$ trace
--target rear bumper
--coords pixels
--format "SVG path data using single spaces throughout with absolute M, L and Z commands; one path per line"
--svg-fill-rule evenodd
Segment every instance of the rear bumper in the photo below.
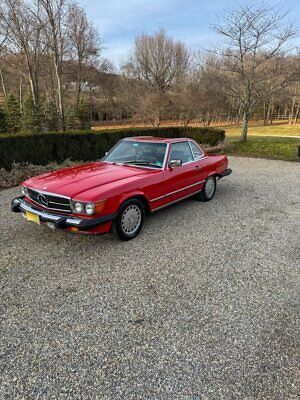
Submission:
M 219 179 L 229 175 L 232 173 L 232 169 L 229 168 L 224 171 L 218 174 L 219 178 Z
M 46 211 L 40 209 L 26 202 L 23 196 L 13 199 L 11 203 L 11 210 L 18 213 L 21 212 L 23 213 L 30 212 L 39 216 L 42 223 L 53 223 L 55 228 L 59 229 L 76 228 L 80 231 L 87 231 L 108 223 L 113 221 L 115 217 L 115 214 L 109 214 L 104 216 L 91 219 L 87 219 L 68 216 L 56 213 L 50 213 Z

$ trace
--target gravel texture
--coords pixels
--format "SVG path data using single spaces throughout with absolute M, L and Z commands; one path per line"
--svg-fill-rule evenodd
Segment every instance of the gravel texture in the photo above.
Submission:
M 220 182 L 214 200 L 204 204 L 191 199 L 151 215 L 138 238 L 129 242 L 121 242 L 110 236 L 97 237 L 66 234 L 24 221 L 19 215 L 10 213 L 9 206 L 11 198 L 19 194 L 16 188 L 0 192 L 0 316 L 1 320 L 0 367 L 0 399 L 9 399 L 228 399 L 298 399 L 300 395 L 300 307 L 299 303 L 300 285 L 299 257 L 300 227 L 300 164 L 256 159 L 230 158 L 233 174 Z

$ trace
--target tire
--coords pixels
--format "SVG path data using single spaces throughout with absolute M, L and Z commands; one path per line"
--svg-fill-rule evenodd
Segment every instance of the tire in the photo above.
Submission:
M 216 178 L 213 176 L 211 176 L 207 178 L 203 187 L 201 191 L 196 196 L 197 199 L 203 202 L 206 202 L 212 200 L 215 194 L 216 190 Z
M 138 199 L 133 198 L 126 201 L 120 206 L 119 210 L 115 219 L 113 227 L 115 232 L 120 239 L 126 241 L 130 240 L 136 237 L 140 232 L 142 228 L 144 222 L 145 214 L 145 209 L 143 203 Z

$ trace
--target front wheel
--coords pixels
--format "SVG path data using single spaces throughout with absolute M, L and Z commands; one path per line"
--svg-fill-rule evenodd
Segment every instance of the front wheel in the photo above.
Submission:
M 201 191 L 196 196 L 197 199 L 201 201 L 206 202 L 212 200 L 216 191 L 216 178 L 213 176 L 211 176 L 207 178 Z
M 120 239 L 128 241 L 134 238 L 138 235 L 142 228 L 144 220 L 145 215 L 145 211 L 144 207 L 142 203 L 139 199 L 129 199 L 122 204 L 119 210 L 114 223 L 115 232 L 116 232 Z

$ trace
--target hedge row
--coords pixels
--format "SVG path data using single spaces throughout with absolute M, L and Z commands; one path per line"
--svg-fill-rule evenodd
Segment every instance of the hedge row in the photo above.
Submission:
M 148 135 L 167 138 L 178 137 L 188 137 L 193 139 L 199 143 L 214 146 L 223 141 L 225 137 L 225 133 L 222 129 L 204 128 L 191 128 L 170 127 L 166 128 L 136 128 L 100 131 L 79 131 L 48 133 L 32 134 L 14 134 L 0 135 L 0 166 L 6 169 L 10 169 L 13 163 L 30 163 L 38 165 L 45 165 L 52 161 L 61 162 L 68 158 L 74 160 L 90 161 L 99 159 L 119 140 L 126 137 L 137 136 L 146 136 Z

